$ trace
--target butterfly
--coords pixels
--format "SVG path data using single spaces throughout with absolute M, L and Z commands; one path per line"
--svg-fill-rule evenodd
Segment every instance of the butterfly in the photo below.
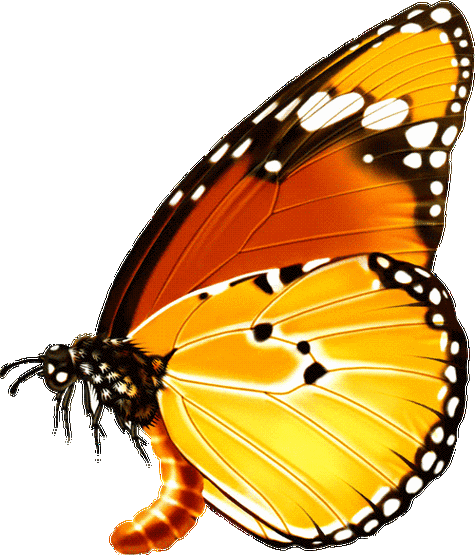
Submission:
M 472 79 L 473 55 L 470 32 L 461 13 L 450 3 L 416 5 L 373 29 L 299 76 L 224 137 L 163 202 L 122 265 L 106 301 L 96 335 L 79 336 L 70 346 L 52 345 L 25 377 L 40 374 L 54 392 L 66 417 L 72 389 L 78 381 L 86 382 L 87 408 L 93 413 L 96 435 L 104 406 L 136 435 L 143 426 L 161 463 L 164 484 L 159 501 L 150 510 L 137 514 L 135 526 L 125 522 L 112 535 L 113 546 L 123 554 L 164 548 L 189 531 L 206 504 L 267 544 L 281 548 L 298 545 L 311 549 L 350 542 L 373 534 L 408 508 L 411 501 L 448 465 L 463 412 L 467 339 L 454 314 L 449 292 L 429 271 L 443 231 L 451 149 L 462 128 Z

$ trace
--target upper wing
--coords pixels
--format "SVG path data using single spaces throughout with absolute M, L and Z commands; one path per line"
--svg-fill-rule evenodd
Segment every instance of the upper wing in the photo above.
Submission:
M 240 526 L 266 541 L 316 548 L 340 543 L 375 533 L 380 527 L 407 510 L 414 496 L 445 469 L 451 459 L 465 400 L 467 345 L 463 331 L 457 321 L 449 295 L 436 277 L 419 267 L 376 253 L 326 265 L 295 280 L 301 271 L 272 272 L 192 294 L 161 311 L 132 334 L 133 341 L 151 353 L 170 356 L 160 398 L 160 412 L 173 442 L 205 478 L 204 496 L 208 503 Z
M 241 274 L 301 263 L 311 259 L 334 258 L 375 251 L 387 252 L 430 269 L 443 228 L 449 176 L 449 154 L 463 126 L 464 109 L 472 85 L 473 47 L 470 32 L 462 14 L 449 1 L 432 5 L 418 4 L 379 25 L 334 52 L 281 89 L 229 133 L 189 173 L 162 204 L 125 259 L 110 290 L 98 324 L 98 331 L 117 337 L 125 335 L 161 307 L 191 291 Z

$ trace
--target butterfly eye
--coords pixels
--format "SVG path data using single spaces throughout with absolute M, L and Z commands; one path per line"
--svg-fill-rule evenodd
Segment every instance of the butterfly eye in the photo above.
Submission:
M 65 391 L 73 382 L 77 380 L 77 375 L 72 357 L 68 345 L 53 345 L 46 350 L 44 354 L 40 357 L 43 361 L 43 370 L 41 373 L 46 385 L 51 391 L 59 393 Z

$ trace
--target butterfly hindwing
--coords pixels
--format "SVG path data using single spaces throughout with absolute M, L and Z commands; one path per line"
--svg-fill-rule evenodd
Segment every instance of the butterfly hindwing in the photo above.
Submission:
M 373 532 L 409 508 L 412 498 L 445 469 L 451 458 L 465 401 L 467 347 L 464 334 L 456 319 L 452 302 L 442 283 L 425 269 L 376 253 L 327 264 L 307 273 L 294 268 L 248 277 L 191 294 L 161 311 L 132 334 L 132 340 L 150 352 L 164 354 L 169 351 L 167 369 L 160 398 L 161 416 L 174 443 L 205 478 L 205 498 L 218 512 L 265 541 L 316 548 L 352 540 Z M 164 340 L 158 330 L 168 329 Z
M 139 238 L 123 264 L 111 288 L 97 330 L 115 336 L 123 336 L 163 306 L 189 292 L 243 274 L 301 263 L 311 259 L 336 258 L 379 250 L 430 268 L 443 228 L 449 176 L 449 153 L 463 126 L 464 110 L 472 86 L 473 48 L 470 32 L 462 14 L 452 3 L 442 2 L 432 5 L 418 3 L 353 40 L 291 81 L 223 138 L 173 190 Z

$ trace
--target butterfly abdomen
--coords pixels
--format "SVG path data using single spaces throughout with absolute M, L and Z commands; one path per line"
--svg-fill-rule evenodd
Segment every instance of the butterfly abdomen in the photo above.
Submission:
M 148 507 L 138 512 L 131 521 L 124 521 L 116 527 L 110 538 L 111 543 L 115 550 L 121 553 L 146 553 L 154 549 L 159 550 L 169 549 L 178 539 L 183 538 L 196 523 L 197 519 L 203 512 L 205 505 L 202 495 L 203 485 L 203 479 L 200 473 L 184 459 L 169 437 L 163 422 L 159 421 L 144 429 L 151 438 L 153 450 L 160 460 L 163 485 L 160 490 L 158 498 Z

